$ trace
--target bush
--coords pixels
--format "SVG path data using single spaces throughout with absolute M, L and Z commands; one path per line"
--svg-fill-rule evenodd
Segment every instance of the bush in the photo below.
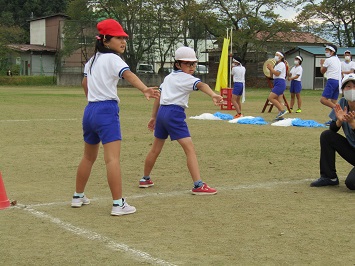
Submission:
M 5 85 L 17 85 L 22 86 L 20 85 L 29 86 L 41 86 L 56 85 L 56 78 L 52 76 L 0 76 L 0 85 L 4 86 Z

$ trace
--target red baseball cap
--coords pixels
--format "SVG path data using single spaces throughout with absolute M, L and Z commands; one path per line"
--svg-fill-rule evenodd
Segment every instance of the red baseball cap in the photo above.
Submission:
M 102 21 L 97 24 L 97 28 L 100 34 L 105 35 L 107 35 L 119 37 L 128 37 L 128 34 L 124 32 L 124 31 L 120 23 L 113 19 L 107 19 Z

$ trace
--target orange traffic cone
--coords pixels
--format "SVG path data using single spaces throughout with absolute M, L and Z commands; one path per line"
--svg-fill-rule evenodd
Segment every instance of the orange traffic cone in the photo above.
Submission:
M 2 178 L 1 171 L 0 174 L 0 210 L 3 209 L 4 209 L 10 206 L 10 202 L 8 198 L 7 197 L 4 184 Z

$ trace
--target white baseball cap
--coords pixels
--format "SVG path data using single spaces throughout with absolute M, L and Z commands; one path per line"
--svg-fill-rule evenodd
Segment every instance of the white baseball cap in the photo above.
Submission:
M 353 80 L 351 81 L 355 81 L 355 74 L 347 74 L 349 75 L 345 75 L 342 80 L 342 88 L 341 86 L 342 90 L 347 82 Z
M 188 47 L 184 47 L 186 46 L 178 48 L 175 52 L 175 60 L 178 61 L 198 61 L 198 59 L 196 57 L 195 51 L 192 48 Z

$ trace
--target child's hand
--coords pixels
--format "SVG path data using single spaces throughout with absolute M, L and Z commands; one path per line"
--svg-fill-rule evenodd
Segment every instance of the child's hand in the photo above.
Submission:
M 334 108 L 333 107 L 336 116 L 338 120 L 342 122 L 347 121 L 345 120 L 345 116 L 347 113 L 347 108 L 345 105 L 344 110 L 343 110 L 339 104 L 336 104 Z
M 159 98 L 160 96 L 160 92 L 156 89 L 159 87 L 148 87 L 142 91 L 148 101 L 151 98 Z
M 221 105 L 223 102 L 223 97 L 221 95 L 215 94 L 212 96 L 212 99 L 214 103 L 214 105 Z
M 148 121 L 148 126 L 147 126 L 150 131 L 153 131 L 155 128 L 155 123 L 156 119 L 155 118 L 151 118 L 149 122 Z
M 344 115 L 344 121 L 348 123 L 350 123 L 348 124 L 352 127 L 350 128 L 355 128 L 355 111 L 350 111 L 350 112 Z

